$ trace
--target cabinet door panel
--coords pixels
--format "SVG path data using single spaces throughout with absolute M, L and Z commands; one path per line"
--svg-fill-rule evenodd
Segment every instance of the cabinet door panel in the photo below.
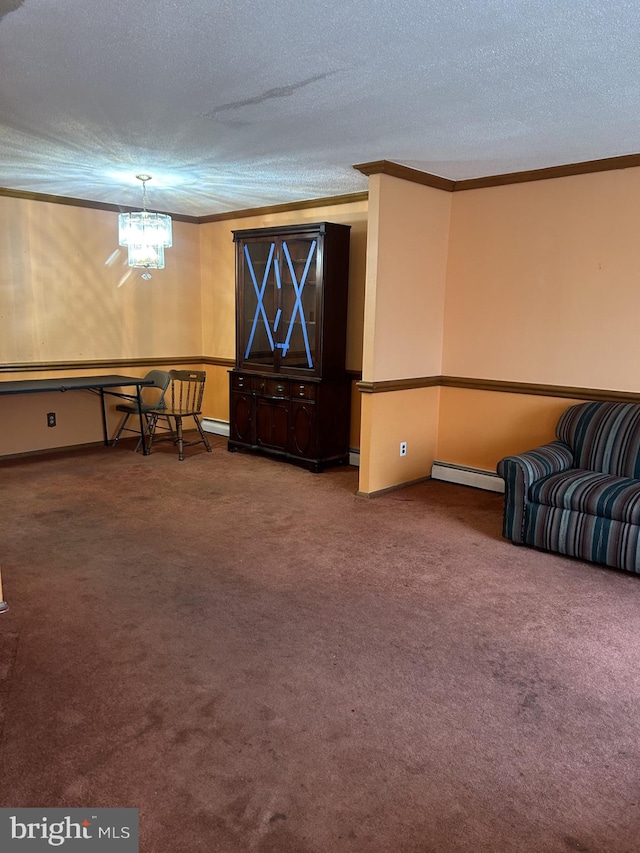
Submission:
M 256 444 L 285 451 L 288 443 L 289 401 L 279 401 L 257 398 L 256 403 Z
M 317 276 L 318 252 L 318 240 L 311 238 L 289 238 L 283 240 L 281 246 L 281 292 L 282 320 L 277 347 L 280 351 L 280 370 L 284 371 L 288 368 L 301 368 L 312 370 L 316 369 L 316 333 L 318 318 L 318 290 L 319 286 Z
M 291 442 L 290 451 L 297 456 L 312 457 L 316 455 L 316 411 L 314 403 L 305 401 L 292 401 L 291 408 Z
M 253 425 L 252 412 L 252 398 L 249 394 L 233 391 L 231 395 L 230 439 L 238 441 L 253 444 L 252 425 Z
M 277 241 L 250 241 L 243 245 L 240 265 L 241 273 L 242 325 L 239 341 L 241 348 L 239 353 L 241 362 L 246 364 L 272 366 L 274 358 L 274 328 L 277 328 L 279 315 L 279 277 L 277 269 Z

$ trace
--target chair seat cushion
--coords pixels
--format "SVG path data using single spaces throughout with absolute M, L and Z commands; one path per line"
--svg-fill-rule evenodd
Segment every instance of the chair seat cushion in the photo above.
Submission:
M 609 519 L 640 525 L 640 480 L 579 469 L 570 470 L 550 475 L 534 483 L 529 490 L 530 500 L 538 504 L 572 510 Z

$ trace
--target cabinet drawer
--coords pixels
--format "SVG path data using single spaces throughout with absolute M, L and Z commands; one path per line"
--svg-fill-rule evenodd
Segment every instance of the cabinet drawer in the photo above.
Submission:
M 316 395 L 317 387 L 314 383 L 309 383 L 293 381 L 291 384 L 291 394 L 292 398 L 299 398 L 309 400 L 316 400 Z
M 278 398 L 285 398 L 289 396 L 290 392 L 290 383 L 287 379 L 259 377 L 257 380 L 258 385 L 257 390 L 266 396 Z
M 248 391 L 252 390 L 254 378 L 253 376 L 231 373 L 231 386 L 233 390 L 241 390 Z

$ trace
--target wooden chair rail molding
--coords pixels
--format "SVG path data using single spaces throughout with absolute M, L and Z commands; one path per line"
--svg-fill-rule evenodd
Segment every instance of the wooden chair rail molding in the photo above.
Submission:
M 439 375 L 373 382 L 362 380 L 360 370 L 346 370 L 347 374 L 361 393 L 382 393 L 438 386 L 477 390 L 596 401 L 602 400 L 640 402 L 640 392 L 628 392 L 615 390 L 553 385 Z M 210 364 L 231 369 L 236 365 L 234 359 L 196 355 L 178 357 L 68 361 L 34 362 L 0 364 L 0 375 L 9 373 L 83 370 L 92 369 L 117 370 L 124 367 L 130 368 L 175 365 Z
M 429 376 L 397 380 L 388 380 L 376 382 L 364 381 L 357 382 L 357 386 L 361 393 L 381 393 L 437 386 L 475 390 L 574 399 L 588 401 L 605 401 L 640 402 L 640 392 L 629 392 L 614 390 L 542 384 L 448 376 Z
M 5 364 L 0 364 L 0 374 L 4 373 L 83 370 L 88 369 L 103 369 L 107 370 L 125 367 L 144 367 L 161 366 L 169 364 L 174 365 L 207 364 L 232 368 L 235 364 L 234 360 L 197 355 L 188 357 L 184 356 L 178 357 L 117 359 L 72 361 L 36 362 Z

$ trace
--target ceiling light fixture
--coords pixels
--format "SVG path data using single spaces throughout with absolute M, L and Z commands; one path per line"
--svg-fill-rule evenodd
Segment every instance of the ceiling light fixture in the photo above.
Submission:
M 151 212 L 147 212 L 146 182 L 152 179 L 150 175 L 140 174 L 135 177 L 142 182 L 142 211 L 123 213 L 118 216 L 119 245 L 128 247 L 128 266 L 149 269 L 163 269 L 165 265 L 164 256 L 164 249 L 172 246 L 172 221 L 169 215 Z M 151 274 L 147 272 L 141 276 L 146 279 L 151 278 Z

